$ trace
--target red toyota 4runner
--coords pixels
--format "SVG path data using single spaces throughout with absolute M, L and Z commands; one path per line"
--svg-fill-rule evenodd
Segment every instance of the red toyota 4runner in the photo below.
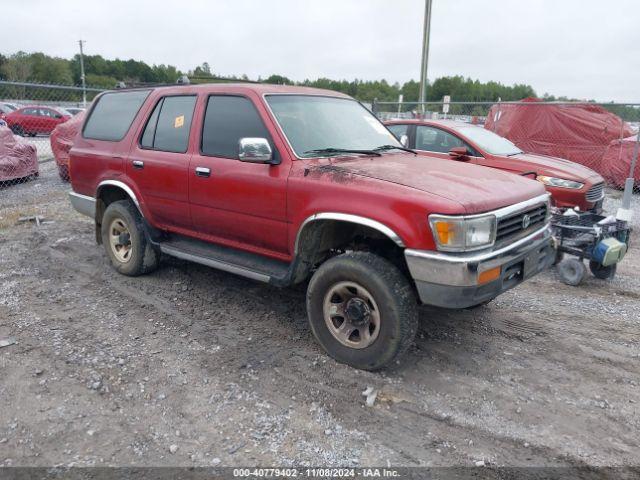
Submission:
M 417 328 L 419 303 L 452 308 L 465 308 L 484 303 L 546 268 L 555 259 L 548 230 L 548 195 L 539 182 L 489 168 L 418 156 L 406 150 L 377 118 L 351 97 L 334 92 L 296 87 L 242 84 L 163 87 L 103 93 L 95 100 L 70 153 L 73 207 L 95 220 L 97 242 L 103 244 L 114 268 L 124 275 L 139 275 L 157 268 L 161 252 L 282 287 L 308 281 L 307 308 L 312 331 L 323 348 L 337 360 L 359 368 L 374 370 L 388 364 L 411 344 Z

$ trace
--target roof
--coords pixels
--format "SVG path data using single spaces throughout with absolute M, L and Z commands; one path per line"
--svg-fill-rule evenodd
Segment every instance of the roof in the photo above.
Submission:
M 249 83 L 213 83 L 209 84 L 198 84 L 178 85 L 151 87 L 141 87 L 133 89 L 126 89 L 116 90 L 113 92 L 121 92 L 135 90 L 157 90 L 169 93 L 177 92 L 180 93 L 197 93 L 254 92 L 259 95 L 272 94 L 287 94 L 316 95 L 329 96 L 343 98 L 351 98 L 350 96 L 330 90 L 307 87 L 284 85 L 258 84 Z
M 451 128 L 459 128 L 463 127 L 476 126 L 482 129 L 482 125 L 475 125 L 471 123 L 454 120 L 444 120 L 422 119 L 394 119 L 383 123 L 388 124 L 403 124 L 424 125 L 441 126 Z

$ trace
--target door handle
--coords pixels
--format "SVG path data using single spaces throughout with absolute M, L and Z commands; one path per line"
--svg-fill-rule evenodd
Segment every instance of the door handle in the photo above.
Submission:
M 211 171 L 209 168 L 203 167 L 196 167 L 195 172 L 196 176 L 203 177 L 209 177 L 211 173 Z
M 139 160 L 134 160 L 133 159 L 132 164 L 135 169 L 143 169 L 144 167 L 144 162 Z

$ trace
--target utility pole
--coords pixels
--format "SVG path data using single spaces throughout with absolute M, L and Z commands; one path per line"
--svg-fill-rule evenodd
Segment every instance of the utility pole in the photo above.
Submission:
M 79 40 L 78 43 L 79 43 L 80 51 L 80 60 L 81 78 L 83 94 L 83 107 L 87 108 L 86 107 L 86 83 L 84 67 L 83 50 L 83 44 L 86 42 L 83 40 Z
M 423 45 L 422 52 L 421 75 L 420 85 L 419 102 L 421 102 L 421 111 L 425 113 L 425 107 L 427 83 L 427 78 L 428 62 L 429 50 L 430 28 L 431 20 L 432 0 L 425 0 L 425 12 L 423 32 Z

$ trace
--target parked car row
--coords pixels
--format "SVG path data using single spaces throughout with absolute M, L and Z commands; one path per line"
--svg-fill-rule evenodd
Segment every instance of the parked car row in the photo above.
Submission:
M 0 102 L 0 120 L 4 121 L 11 129 L 16 134 L 22 136 L 35 136 L 39 134 L 50 134 L 57 125 L 65 122 L 86 109 L 79 107 L 62 107 L 35 105 L 19 106 L 15 104 L 6 102 Z

